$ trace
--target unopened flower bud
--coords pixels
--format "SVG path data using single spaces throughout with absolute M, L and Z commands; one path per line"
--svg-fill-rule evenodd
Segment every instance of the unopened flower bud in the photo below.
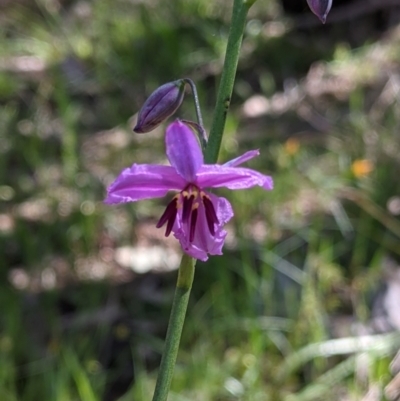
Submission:
M 326 23 L 327 16 L 332 6 L 332 0 L 307 0 L 307 2 L 312 12 L 320 19 L 322 23 Z
M 185 81 L 181 79 L 163 85 L 154 91 L 145 102 L 139 112 L 137 123 L 133 130 L 135 133 L 146 133 L 153 130 L 162 122 L 172 115 L 177 110 L 181 104 L 184 96 Z

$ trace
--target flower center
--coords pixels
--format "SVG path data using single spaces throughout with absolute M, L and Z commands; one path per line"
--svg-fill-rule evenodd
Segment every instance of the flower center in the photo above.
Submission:
M 193 184 L 189 184 L 185 189 L 175 196 L 167 206 L 163 214 L 159 220 L 156 226 L 158 228 L 162 227 L 166 222 L 167 224 L 165 234 L 166 238 L 170 235 L 179 212 L 181 215 L 181 220 L 184 227 L 186 227 L 189 235 L 189 241 L 193 242 L 195 236 L 196 228 L 200 219 L 205 219 L 209 232 L 213 237 L 215 234 L 215 224 L 220 224 L 216 214 L 215 209 L 210 196 Z

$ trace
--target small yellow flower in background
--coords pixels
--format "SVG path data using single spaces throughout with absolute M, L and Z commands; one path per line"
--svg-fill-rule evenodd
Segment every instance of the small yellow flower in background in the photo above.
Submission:
M 296 154 L 299 150 L 300 146 L 300 143 L 298 139 L 292 137 L 288 139 L 287 139 L 285 143 L 284 144 L 284 148 L 287 154 L 292 155 Z
M 358 178 L 363 177 L 368 175 L 373 171 L 374 167 L 373 163 L 370 160 L 366 159 L 358 159 L 353 162 L 351 166 L 351 170 L 354 176 Z

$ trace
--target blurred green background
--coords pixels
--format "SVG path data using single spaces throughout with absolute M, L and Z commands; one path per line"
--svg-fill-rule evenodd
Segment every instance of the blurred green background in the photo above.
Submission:
M 219 160 L 224 161 L 257 147 L 262 155 L 247 165 L 275 178 L 275 190 L 267 194 L 260 189 L 220 193 L 229 198 L 235 210 L 223 256 L 198 264 L 170 401 L 359 400 L 395 400 L 399 393 L 399 358 L 393 360 L 400 345 L 400 220 L 400 6 L 336 0 L 326 26 L 321 26 L 304 1 L 258 0 L 249 15 L 234 94 Z M 186 76 L 197 83 L 206 126 L 210 126 L 229 25 L 231 2 L 199 0 L 142 1 L 0 0 L 0 397 L 1 401 L 151 400 L 171 304 L 180 249 L 173 238 L 166 239 L 154 226 L 170 198 L 112 207 L 102 204 L 106 188 L 121 169 L 135 163 L 166 163 L 162 128 L 143 136 L 132 133 L 137 111 L 156 86 Z M 188 120 L 195 117 L 189 94 L 177 115 Z

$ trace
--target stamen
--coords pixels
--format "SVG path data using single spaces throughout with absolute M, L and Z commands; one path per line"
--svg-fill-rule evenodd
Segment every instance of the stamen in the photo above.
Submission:
M 183 205 L 182 216 L 182 220 L 185 224 L 187 222 L 190 216 L 191 210 L 192 212 L 192 207 L 195 197 L 193 194 L 189 196 L 184 196 Z
M 173 198 L 173 199 L 167 206 L 163 214 L 156 225 L 157 228 L 161 228 L 168 221 L 167 225 L 165 235 L 167 238 L 169 236 L 171 232 L 176 218 L 177 212 L 178 199 L 178 195 Z
M 169 219 L 166 227 L 165 236 L 167 237 L 169 236 L 171 232 L 175 221 L 176 215 L 177 214 L 175 211 L 175 215 Z
M 196 225 L 198 216 L 198 203 L 194 208 L 191 215 L 190 227 L 189 240 L 191 242 L 193 242 L 194 238 Z
M 204 196 L 202 193 L 202 198 L 204 206 L 207 224 L 211 235 L 215 235 L 215 231 L 214 224 L 219 224 L 219 221 L 217 216 L 215 210 L 214 206 L 211 200 L 208 196 L 204 194 Z

